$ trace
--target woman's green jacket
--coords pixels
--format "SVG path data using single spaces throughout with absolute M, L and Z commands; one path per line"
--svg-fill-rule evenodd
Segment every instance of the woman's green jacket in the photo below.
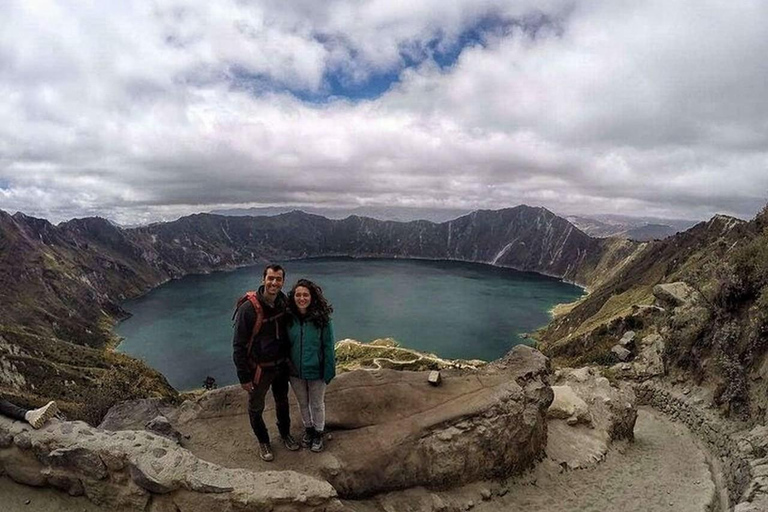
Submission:
M 291 361 L 295 375 L 302 379 L 309 380 L 323 379 L 327 384 L 335 377 L 335 368 L 334 333 L 331 319 L 321 330 L 313 321 L 294 316 L 289 320 L 288 333 L 291 346 Z

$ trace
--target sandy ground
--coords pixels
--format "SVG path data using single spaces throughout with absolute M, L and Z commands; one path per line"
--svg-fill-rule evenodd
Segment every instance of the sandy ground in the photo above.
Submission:
M 605 461 L 593 468 L 565 471 L 551 461 L 545 461 L 530 474 L 508 482 L 503 486 L 507 494 L 487 501 L 475 500 L 473 510 L 480 512 L 509 512 L 523 510 L 527 512 L 550 511 L 597 512 L 607 511 L 628 512 L 655 512 L 659 511 L 692 512 L 706 511 L 714 499 L 715 489 L 704 453 L 682 425 L 670 422 L 650 409 L 642 408 L 639 412 L 635 433 L 635 442 L 620 445 L 609 453 Z M 34 511 L 69 512 L 89 512 L 101 510 L 83 497 L 74 498 L 50 489 L 36 489 L 16 484 L 5 478 L 0 478 L 1 510 L 9 512 Z M 317 455 L 304 451 L 290 465 Z M 441 493 L 446 502 L 461 499 L 450 492 Z M 329 449 L 334 449 L 331 441 Z
M 551 462 L 540 465 L 532 474 L 510 484 L 506 495 L 489 502 L 478 503 L 474 510 L 479 512 L 534 511 L 567 511 L 590 512 L 606 511 L 629 512 L 654 512 L 659 511 L 692 512 L 706 511 L 715 498 L 715 488 L 705 455 L 684 426 L 669 421 L 651 409 L 640 408 L 635 431 L 635 441 L 610 452 L 605 461 L 593 468 L 563 472 Z
M 104 510 L 95 505 L 85 497 L 71 497 L 64 493 L 53 489 L 41 489 L 17 484 L 4 476 L 0 481 L 0 509 L 4 512 L 100 512 Z

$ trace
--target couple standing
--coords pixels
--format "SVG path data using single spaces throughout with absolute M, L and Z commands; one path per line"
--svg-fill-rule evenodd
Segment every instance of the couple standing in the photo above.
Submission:
M 268 431 L 262 417 L 267 392 L 271 388 L 275 403 L 278 429 L 283 443 L 288 450 L 294 451 L 301 448 L 291 434 L 288 396 L 289 382 L 299 404 L 305 431 L 301 444 L 315 452 L 322 451 L 325 422 L 325 409 L 324 398 L 326 386 L 335 375 L 334 334 L 330 315 L 333 310 L 324 297 L 320 287 L 306 279 L 300 279 L 286 296 L 282 291 L 285 279 L 285 270 L 279 265 L 269 265 L 264 269 L 262 283 L 257 292 L 248 292 L 238 303 L 234 318 L 233 357 L 241 387 L 249 393 L 248 408 L 250 423 L 259 443 L 261 460 L 270 461 L 274 459 Z

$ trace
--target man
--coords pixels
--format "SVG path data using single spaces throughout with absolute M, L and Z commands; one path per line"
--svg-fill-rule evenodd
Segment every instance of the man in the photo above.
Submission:
M 288 398 L 289 382 L 289 362 L 290 346 L 287 334 L 286 321 L 287 298 L 281 290 L 285 279 L 285 270 L 279 265 L 269 265 L 264 269 L 262 284 L 254 295 L 250 293 L 242 299 L 236 311 L 233 344 L 233 357 L 241 387 L 249 394 L 248 409 L 251 426 L 259 442 L 261 460 L 270 461 L 274 460 L 269 433 L 262 417 L 266 394 L 271 386 L 274 399 L 279 433 L 286 448 L 292 451 L 298 450 L 300 446 L 290 434 L 290 415 Z

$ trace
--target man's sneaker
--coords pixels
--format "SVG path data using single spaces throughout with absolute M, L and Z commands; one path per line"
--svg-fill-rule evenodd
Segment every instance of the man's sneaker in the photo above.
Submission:
M 269 462 L 274 460 L 274 455 L 272 451 L 270 443 L 259 443 L 260 458 L 263 460 Z
M 51 418 L 59 412 L 57 405 L 54 401 L 52 401 L 42 407 L 28 411 L 25 415 L 26 421 L 35 429 L 39 429 Z
M 301 446 L 304 448 L 309 448 L 315 436 L 315 429 L 311 427 L 305 428 L 305 432 L 301 440 Z
M 283 442 L 286 448 L 291 451 L 296 451 L 300 449 L 300 446 L 294 438 L 289 434 L 287 435 L 282 437 Z
M 324 450 L 323 433 L 321 432 L 317 432 L 311 443 L 310 450 L 313 452 L 320 452 Z

